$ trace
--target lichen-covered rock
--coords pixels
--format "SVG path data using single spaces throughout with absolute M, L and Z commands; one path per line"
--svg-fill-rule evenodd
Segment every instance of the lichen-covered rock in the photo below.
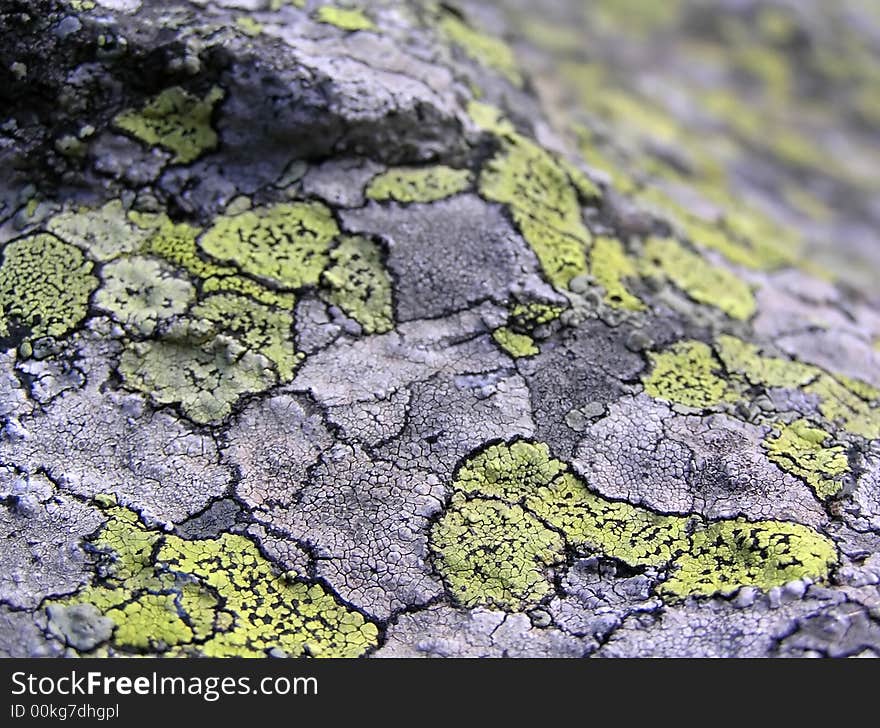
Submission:
M 566 2 L 179 0 L 11 0 L 0 4 L 0 519 L 0 656 L 719 656 L 880 655 L 880 256 L 877 251 L 880 119 L 880 16 L 866 3 L 707 0 Z

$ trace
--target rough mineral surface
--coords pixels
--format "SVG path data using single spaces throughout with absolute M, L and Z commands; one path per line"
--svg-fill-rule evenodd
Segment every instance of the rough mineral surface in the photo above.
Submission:
M 577 0 L 476 2 L 297 0 L 0 0 L 0 656 L 880 656 L 880 5 L 866 0 Z

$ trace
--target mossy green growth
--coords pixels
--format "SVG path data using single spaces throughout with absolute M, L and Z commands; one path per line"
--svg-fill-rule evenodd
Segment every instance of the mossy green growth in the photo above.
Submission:
M 323 6 L 317 9 L 315 16 L 320 23 L 329 24 L 346 31 L 372 30 L 376 27 L 374 23 L 361 9 L 355 8 L 343 8 L 331 6 Z
M 217 538 L 190 541 L 146 528 L 132 511 L 109 503 L 105 504 L 108 519 L 92 543 L 100 558 L 98 573 L 93 583 L 72 596 L 53 602 L 66 605 L 92 604 L 116 624 L 110 643 L 117 650 L 132 652 L 158 652 L 166 656 L 253 657 L 266 656 L 270 649 L 279 649 L 291 657 L 307 656 L 356 657 L 377 644 L 377 627 L 343 605 L 320 585 L 297 580 L 292 574 L 280 574 L 250 539 L 226 532 Z
M 210 324 L 212 329 L 233 337 L 253 352 L 258 353 L 273 363 L 281 383 L 292 379 L 296 367 L 302 359 L 302 355 L 295 351 L 293 339 L 293 318 L 290 312 L 277 309 L 258 302 L 248 297 L 231 293 L 221 293 L 208 296 L 193 308 L 191 314 L 193 319 Z
M 467 190 L 472 185 L 472 176 L 469 170 L 452 168 L 444 165 L 436 165 L 428 167 L 404 167 L 392 168 L 374 177 L 367 186 L 366 194 L 369 198 L 382 201 L 391 200 L 407 203 L 414 202 L 425 203 L 443 199 Z
M 828 446 L 824 444 L 831 439 L 831 434 L 802 419 L 788 424 L 778 424 L 775 434 L 764 439 L 764 446 L 768 452 L 768 457 L 782 469 L 803 479 L 811 486 L 818 497 L 823 499 L 836 495 L 842 487 L 841 476 L 848 472 L 849 466 L 845 450 L 841 445 Z
M 98 209 L 82 208 L 67 210 L 52 217 L 47 223 L 48 230 L 67 242 L 72 243 L 86 250 L 95 260 L 108 261 L 122 255 L 136 252 L 146 239 L 148 232 L 137 226 L 128 218 L 122 200 L 111 200 Z
M 726 380 L 721 377 L 722 371 L 721 363 L 717 360 L 709 346 L 700 341 L 683 341 L 675 344 L 665 351 L 649 354 L 653 365 L 651 371 L 643 379 L 646 393 L 653 397 L 695 408 L 712 407 L 722 403 L 736 401 L 737 395 Z
M 223 90 L 215 86 L 204 98 L 199 98 L 179 87 L 173 87 L 163 91 L 142 109 L 123 112 L 114 119 L 114 126 L 129 133 L 147 144 L 160 146 L 172 152 L 175 163 L 186 164 L 193 161 L 206 151 L 216 147 L 218 138 L 210 123 L 214 107 L 224 96 Z
M 880 438 L 880 403 L 877 396 L 871 396 L 877 389 L 839 376 L 834 378 L 824 373 L 804 389 L 805 393 L 817 395 L 820 399 L 819 411 L 829 422 L 842 427 L 847 432 L 871 440 Z M 842 381 L 849 381 L 850 387 L 846 386 Z
M 747 320 L 755 313 L 756 305 L 751 288 L 747 283 L 730 271 L 710 264 L 701 256 L 689 250 L 673 239 L 649 238 L 644 247 L 644 273 L 665 276 L 698 303 L 715 306 L 734 319 Z
M 188 280 L 177 275 L 176 271 L 166 263 L 142 256 L 126 256 L 105 264 L 101 272 L 103 282 L 95 297 L 95 304 L 110 313 L 131 332 L 142 335 L 150 335 L 159 324 L 184 313 L 195 297 L 195 288 Z
M 205 253 L 224 263 L 233 265 L 239 270 L 271 285 L 290 290 L 317 284 L 321 274 L 329 261 L 329 249 L 339 229 L 328 207 L 316 202 L 283 203 L 220 217 L 199 239 L 199 245 Z
M 743 376 L 750 384 L 768 387 L 797 388 L 807 385 L 822 373 L 816 367 L 787 359 L 762 355 L 758 346 L 729 335 L 720 335 L 716 340 L 715 349 L 728 372 Z
M 833 543 L 812 529 L 797 524 L 772 521 L 750 523 L 742 519 L 708 522 L 696 515 L 666 515 L 624 502 L 612 501 L 595 493 L 563 463 L 551 457 L 546 444 L 520 440 L 490 445 L 469 458 L 456 472 L 451 503 L 429 535 L 438 570 L 454 599 L 464 606 L 488 605 L 510 610 L 524 610 L 553 594 L 552 579 L 566 552 L 603 554 L 637 568 L 646 567 L 670 571 L 672 577 L 660 587 L 668 599 L 729 592 L 746 585 L 768 589 L 798 578 L 824 579 L 837 556 Z
M 565 534 L 567 541 L 580 551 L 595 551 L 620 560 L 631 566 L 663 566 L 688 547 L 688 517 L 659 514 L 627 503 L 610 501 L 589 491 L 581 480 L 570 473 L 565 473 L 552 481 L 544 491 L 530 496 L 526 499 L 526 507 L 544 521 Z
M 549 529 L 536 518 L 519 506 L 487 498 L 466 499 L 460 495 L 453 498 L 452 506 L 432 530 L 432 543 L 437 555 L 436 565 L 457 602 L 467 607 L 486 605 L 517 612 L 554 593 L 549 577 L 549 568 L 564 561 L 564 543 L 560 535 Z
M 439 23 L 439 27 L 450 41 L 458 46 L 469 56 L 482 65 L 499 73 L 509 80 L 514 85 L 521 86 L 524 81 L 512 49 L 501 39 L 481 32 L 471 27 L 458 17 L 450 13 L 445 13 Z
M 512 216 L 524 237 L 535 253 L 547 278 L 557 289 L 565 289 L 574 276 L 587 273 L 586 254 L 592 237 L 583 223 L 577 192 L 568 176 L 551 154 L 533 142 L 515 133 L 506 137 L 498 154 L 484 166 L 479 179 L 479 190 L 486 199 L 508 205 Z
M 691 595 L 731 594 L 743 586 L 750 586 L 766 590 L 800 578 L 825 579 L 830 567 L 838 560 L 833 542 L 813 530 L 800 524 L 774 521 L 750 522 L 741 518 L 711 523 L 693 533 L 689 550 L 676 559 L 670 578 L 659 587 L 660 594 L 667 597 L 682 598 Z
M 7 336 L 14 326 L 26 326 L 30 339 L 45 336 L 63 336 L 84 320 L 87 314 L 89 297 L 99 284 L 93 272 L 93 264 L 87 260 L 81 250 L 48 233 L 39 233 L 10 242 L 0 250 L 0 336 Z
M 378 244 L 368 238 L 360 236 L 344 236 L 330 253 L 330 264 L 323 274 L 322 281 L 328 290 L 327 299 L 360 324 L 366 333 L 371 334 L 388 332 L 393 326 L 393 284 L 382 258 L 382 252 Z
M 604 300 L 611 307 L 635 311 L 644 310 L 645 307 L 641 300 L 631 293 L 626 286 L 625 279 L 638 277 L 638 269 L 632 258 L 628 256 L 621 242 L 614 238 L 600 236 L 594 239 L 590 255 L 590 271 L 594 279 L 605 291 Z
M 199 423 L 208 423 L 223 420 L 231 411 L 232 406 L 244 393 L 259 393 L 276 383 L 276 375 L 269 359 L 251 350 L 225 333 L 225 321 L 216 326 L 204 319 L 199 321 L 183 321 L 174 325 L 159 339 L 131 343 L 122 354 L 118 369 L 126 385 L 147 394 L 159 405 L 178 404 L 188 417 Z
M 540 351 L 531 335 L 516 332 L 511 328 L 506 325 L 495 330 L 492 335 L 496 343 L 507 353 L 514 358 L 520 358 L 537 355 Z

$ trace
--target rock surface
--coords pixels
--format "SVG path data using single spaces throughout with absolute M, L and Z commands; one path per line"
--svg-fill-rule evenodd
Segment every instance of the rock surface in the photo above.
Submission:
M 880 656 L 880 153 L 880 11 L 872 3 L 777 0 L 402 2 L 337 3 L 308 0 L 1 0 L 0 10 L 0 438 L 0 655 L 359 656 Z

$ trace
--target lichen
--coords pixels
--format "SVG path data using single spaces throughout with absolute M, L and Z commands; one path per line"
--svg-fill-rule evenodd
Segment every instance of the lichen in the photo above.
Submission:
M 722 367 L 709 346 L 700 341 L 684 341 L 675 344 L 665 351 L 649 355 L 653 366 L 650 372 L 643 380 L 646 392 L 653 397 L 694 408 L 703 408 L 712 407 L 726 401 L 736 401 L 736 394 L 722 376 Z
M 67 333 L 84 320 L 87 314 L 89 297 L 99 283 L 93 272 L 93 264 L 87 260 L 81 250 L 48 233 L 40 233 L 12 241 L 2 248 L 2 260 L 0 264 L 0 337 L 8 336 L 17 326 L 24 326 L 30 337 L 52 336 L 58 337 Z
M 681 228 L 692 243 L 700 247 L 718 251 L 733 263 L 757 270 L 775 270 L 797 261 L 796 252 L 799 242 L 780 228 L 754 213 L 728 213 L 720 223 L 710 223 L 692 215 L 681 215 L 678 220 Z
M 775 521 L 750 522 L 742 519 L 736 519 L 707 524 L 693 533 L 688 551 L 677 558 L 670 578 L 660 586 L 660 594 L 675 598 L 696 595 L 730 594 L 745 586 L 767 590 L 801 578 L 823 579 L 837 559 L 835 547 L 830 540 L 813 530 L 800 524 Z
M 159 339 L 130 343 L 120 358 L 119 372 L 127 386 L 149 395 L 159 405 L 178 404 L 187 416 L 200 424 L 223 420 L 231 411 L 232 406 L 242 394 L 262 392 L 276 382 L 271 362 L 261 354 L 251 351 L 247 347 L 212 327 L 206 322 L 185 321 L 175 325 Z
M 485 498 L 466 499 L 459 495 L 432 531 L 432 542 L 437 554 L 437 568 L 447 583 L 451 593 L 460 604 L 469 607 L 483 605 L 518 611 L 552 594 L 552 585 L 548 579 L 548 568 L 563 561 L 563 539 L 519 506 Z
M 756 306 L 751 289 L 747 283 L 728 270 L 710 264 L 701 256 L 688 250 L 673 239 L 651 238 L 646 242 L 644 250 L 645 272 L 666 277 L 698 303 L 715 306 L 734 319 L 746 320 L 754 314 Z
M 286 382 L 292 379 L 294 371 L 302 358 L 294 349 L 293 336 L 293 318 L 291 313 L 258 302 L 248 297 L 231 293 L 220 293 L 208 296 L 194 307 L 191 313 L 192 319 L 210 323 L 212 329 L 233 337 L 253 352 L 258 353 L 274 364 L 280 381 Z
M 627 503 L 610 501 L 589 491 L 581 480 L 569 472 L 553 480 L 545 490 L 526 499 L 526 506 L 543 520 L 564 533 L 568 542 L 581 552 L 597 552 L 620 560 L 631 566 L 663 566 L 688 547 L 687 539 L 688 517 L 663 515 Z
M 628 290 L 625 283 L 626 279 L 638 277 L 638 270 L 636 264 L 627 254 L 619 240 L 604 236 L 600 236 L 594 239 L 590 255 L 590 271 L 594 279 L 605 290 L 604 301 L 612 307 L 636 311 L 645 309 L 643 302 Z
M 322 282 L 329 289 L 328 300 L 337 306 L 361 325 L 366 333 L 371 334 L 388 332 L 393 326 L 393 309 L 392 280 L 383 262 L 381 249 L 378 244 L 368 238 L 360 236 L 344 236 L 330 253 L 330 264 L 323 274 Z
M 819 410 L 823 417 L 852 434 L 871 440 L 880 438 L 880 404 L 875 397 L 870 397 L 873 388 L 855 387 L 862 395 L 866 394 L 874 401 L 873 405 L 850 387 L 845 385 L 825 373 L 804 389 L 806 393 L 815 395 L 820 398 Z
M 551 457 L 548 446 L 543 443 L 535 443 L 524 440 L 517 440 L 511 443 L 492 445 L 472 456 L 459 468 L 454 485 L 455 489 L 467 495 L 500 498 L 515 504 L 550 483 L 566 469 L 563 463 Z
M 289 656 L 355 657 L 377 644 L 377 627 L 341 603 L 321 585 L 304 582 L 292 573 L 281 573 L 261 554 L 255 543 L 240 535 L 225 533 L 214 539 L 187 540 L 146 528 L 134 512 L 107 501 L 104 505 L 108 519 L 91 544 L 100 561 L 94 582 L 72 596 L 48 602 L 63 605 L 91 604 L 116 624 L 109 645 L 121 652 L 157 651 L 167 656 L 198 655 L 212 657 L 239 657 L 266 656 L 271 649 L 279 650 Z
M 439 23 L 439 27 L 449 40 L 458 46 L 468 55 L 482 65 L 499 73 L 516 86 L 522 86 L 523 79 L 514 54 L 511 48 L 501 39 L 481 32 L 471 27 L 458 17 L 450 13 L 445 13 Z
M 536 301 L 525 303 L 517 303 L 511 307 L 509 318 L 510 325 L 517 331 L 531 331 L 538 327 L 549 323 L 557 319 L 564 310 L 563 306 Z
M 798 388 L 806 385 L 817 377 L 821 372 L 816 367 L 787 359 L 762 355 L 758 346 L 729 335 L 720 335 L 716 340 L 716 349 L 721 360 L 728 372 L 744 376 L 750 384 L 772 387 Z
M 456 169 L 443 165 L 427 167 L 401 167 L 389 169 L 373 178 L 366 187 L 366 196 L 379 201 L 390 200 L 407 203 L 411 202 L 426 203 L 446 198 L 467 190 L 472 184 L 472 175 L 467 169 Z
M 532 337 L 527 334 L 519 333 L 507 326 L 503 326 L 493 331 L 493 338 L 500 347 L 513 358 L 521 358 L 536 355 L 540 351 Z
M 231 292 L 244 294 L 262 303 L 291 311 L 295 303 L 294 293 L 277 291 L 249 278 L 242 276 L 236 268 L 215 263 L 205 259 L 198 249 L 197 240 L 201 230 L 185 223 L 174 223 L 164 215 L 132 214 L 132 220 L 148 234 L 141 247 L 142 252 L 159 257 L 182 269 L 189 275 L 201 279 L 202 293 Z
M 189 281 L 176 275 L 175 270 L 165 263 L 141 256 L 132 256 L 117 259 L 105 265 L 101 271 L 102 285 L 95 296 L 95 305 L 111 313 L 121 323 L 134 333 L 144 335 L 152 334 L 158 324 L 185 312 L 195 296 L 195 289 Z
M 318 283 L 321 274 L 329 260 L 329 248 L 339 229 L 329 209 L 318 202 L 292 202 L 279 204 L 219 217 L 199 239 L 199 245 L 204 252 L 216 259 L 258 279 L 287 290 L 293 290 Z
M 375 24 L 361 9 L 355 8 L 344 8 L 329 6 L 321 6 L 316 12 L 315 17 L 319 22 L 331 25 L 346 31 L 375 30 Z
M 467 607 L 489 605 L 515 612 L 533 606 L 553 594 L 553 574 L 568 550 L 580 555 L 596 554 L 615 559 L 633 568 L 648 567 L 670 573 L 670 578 L 661 585 L 661 592 L 670 602 L 692 595 L 727 594 L 745 585 L 766 590 L 798 578 L 824 579 L 837 558 L 834 544 L 815 530 L 798 524 L 776 521 L 751 523 L 741 518 L 710 522 L 697 515 L 664 514 L 624 502 L 613 501 L 596 493 L 564 463 L 552 457 L 546 444 L 519 440 L 487 446 L 463 463 L 456 474 L 450 504 L 430 533 L 437 568 L 455 601 Z
M 241 32 L 250 37 L 257 37 L 263 30 L 263 25 L 250 16 L 240 16 L 236 18 L 236 25 Z
M 173 87 L 163 91 L 141 109 L 123 112 L 114 119 L 114 125 L 119 129 L 127 132 L 146 144 L 161 146 L 174 154 L 173 161 L 180 164 L 188 164 L 205 152 L 216 147 L 218 138 L 210 123 L 214 107 L 224 96 L 222 89 L 215 87 L 201 99 L 178 87 Z
M 479 190 L 486 199 L 508 205 L 514 220 L 536 255 L 549 281 L 558 289 L 565 289 L 574 276 L 586 273 L 586 253 L 592 237 L 583 223 L 577 192 L 568 176 L 548 152 L 533 142 L 514 133 L 505 138 L 500 152 L 484 166 L 479 179 Z
M 824 499 L 836 495 L 842 487 L 841 477 L 850 470 L 845 449 L 841 445 L 826 446 L 827 442 L 832 439 L 831 434 L 802 419 L 788 424 L 778 424 L 773 436 L 764 439 L 764 446 L 767 450 L 769 458 L 784 470 L 802 478 L 811 486 L 818 497 Z

